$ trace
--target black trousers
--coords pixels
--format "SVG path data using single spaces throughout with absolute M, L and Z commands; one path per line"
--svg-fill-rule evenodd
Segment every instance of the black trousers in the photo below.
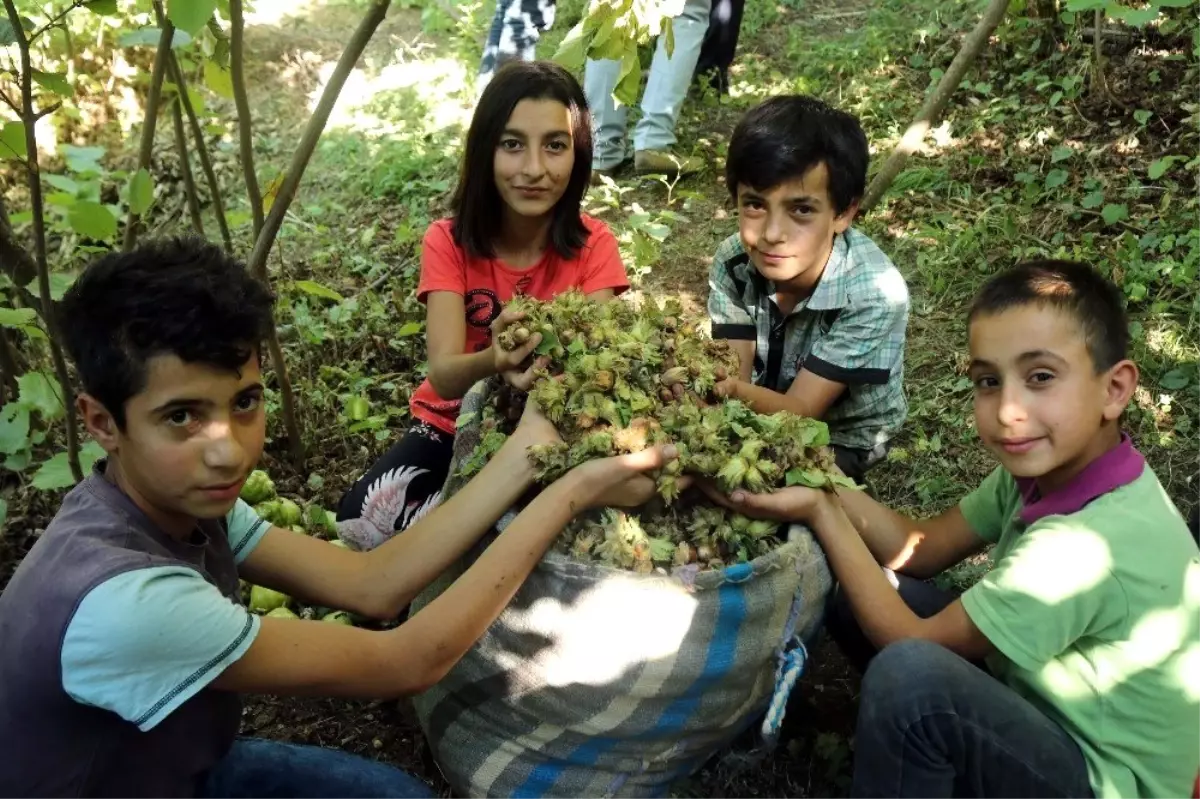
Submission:
M 710 20 L 708 29 L 704 39 L 694 75 L 696 80 L 707 80 L 712 87 L 722 94 L 728 94 L 728 71 L 734 59 L 744 10 L 745 0 L 714 0 L 710 13 Z
M 336 517 L 338 521 L 361 520 L 371 525 L 369 540 L 386 539 L 410 526 L 439 503 L 441 490 L 448 474 L 453 452 L 453 436 L 422 422 L 417 422 L 347 490 L 340 502 Z

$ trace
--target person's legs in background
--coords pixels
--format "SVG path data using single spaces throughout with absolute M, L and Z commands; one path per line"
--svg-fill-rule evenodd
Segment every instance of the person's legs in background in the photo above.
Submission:
M 709 27 L 703 42 L 694 75 L 697 82 L 706 82 L 721 95 L 727 95 L 729 90 L 729 70 L 735 56 L 745 4 L 745 0 L 713 0 L 710 15 Z
M 498 0 L 495 13 L 485 46 L 477 78 L 476 89 L 477 94 L 481 93 L 497 69 L 509 60 L 533 61 L 536 57 L 536 46 L 542 33 L 553 25 L 556 11 L 555 0 Z
M 673 19 L 674 51 L 670 57 L 666 52 L 666 37 L 660 35 L 641 104 L 642 116 L 634 132 L 635 163 L 639 171 L 673 174 L 696 171 L 700 165 L 692 159 L 670 156 L 669 151 L 676 141 L 675 126 L 694 71 L 708 24 L 712 0 L 687 0 L 680 16 Z M 594 119 L 594 171 L 604 174 L 613 172 L 627 160 L 626 131 L 628 108 L 616 106 L 612 96 L 620 77 L 620 61 L 612 59 L 600 60 L 589 59 L 586 64 L 584 88 Z
M 691 159 L 671 159 L 670 152 L 677 140 L 675 133 L 676 124 L 693 76 L 708 27 L 712 0 L 686 0 L 682 14 L 673 20 L 674 52 L 668 56 L 666 38 L 660 35 L 641 105 L 643 114 L 634 131 L 635 166 L 639 171 L 672 172 L 677 168 L 681 172 L 692 172 L 699 165 L 689 164 L 690 169 L 671 161 Z

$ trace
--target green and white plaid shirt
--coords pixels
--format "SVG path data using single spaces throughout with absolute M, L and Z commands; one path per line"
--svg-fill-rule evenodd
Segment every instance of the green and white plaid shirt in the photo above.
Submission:
M 737 233 L 719 244 L 710 274 L 709 312 L 713 338 L 756 342 L 752 382 L 785 394 L 801 369 L 848 386 L 825 415 L 833 445 L 881 453 L 906 419 L 907 404 L 903 388 L 903 370 L 909 299 L 906 283 L 897 268 L 870 238 L 852 228 L 837 238 L 822 277 L 811 296 L 799 302 L 785 319 L 775 302 L 775 285 L 758 274 Z

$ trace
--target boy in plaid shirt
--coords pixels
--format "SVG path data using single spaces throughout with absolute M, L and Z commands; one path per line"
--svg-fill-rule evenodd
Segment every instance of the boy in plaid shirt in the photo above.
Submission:
M 838 466 L 847 476 L 861 482 L 867 469 L 879 461 L 908 413 L 903 388 L 903 363 L 909 300 L 905 281 L 890 259 L 865 235 L 851 227 L 864 191 L 869 156 L 866 136 L 856 118 L 807 96 L 782 96 L 768 100 L 745 114 L 732 135 L 726 167 L 727 184 L 739 211 L 739 231 L 719 245 L 710 274 L 709 312 L 713 338 L 729 340 L 741 357 L 741 374 L 718 385 L 718 395 L 740 399 L 762 414 L 784 411 L 827 421 Z

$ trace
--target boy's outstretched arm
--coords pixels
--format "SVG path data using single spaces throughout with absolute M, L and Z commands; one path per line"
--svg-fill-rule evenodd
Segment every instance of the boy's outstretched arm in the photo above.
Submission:
M 898 565 L 897 571 L 918 577 L 910 568 L 925 542 L 932 542 L 915 565 L 930 576 L 986 545 L 970 528 L 957 507 L 930 521 L 915 523 L 866 497 L 862 492 L 845 491 L 835 494 L 815 489 L 791 487 L 767 495 L 738 492 L 727 498 L 707 484 L 704 489 L 716 500 L 747 515 L 804 523 L 814 531 L 865 635 L 879 648 L 906 638 L 922 638 L 936 642 L 969 659 L 979 659 L 995 649 L 992 644 L 972 622 L 958 599 L 934 617 L 920 618 L 909 609 L 880 568 L 880 563 Z
M 474 544 L 533 483 L 533 471 L 524 451 L 531 445 L 552 440 L 557 436 L 546 421 L 525 422 L 476 477 L 454 496 L 404 531 L 372 551 L 361 553 L 334 547 L 325 542 L 276 527 L 270 529 L 238 569 L 242 576 L 253 583 L 271 587 L 314 604 L 348 610 L 376 619 L 393 619 L 423 588 Z
M 719 396 L 743 401 L 756 412 L 767 415 L 782 411 L 809 418 L 821 419 L 846 388 L 846 384 L 830 380 L 808 371 L 801 371 L 785 394 L 768 388 L 754 385 L 745 379 L 724 381 L 716 386 L 715 393 Z
M 633 505 L 648 499 L 654 490 L 654 482 L 641 473 L 659 467 L 675 454 L 668 448 L 653 448 L 640 453 L 585 463 L 543 491 L 460 577 L 441 596 L 395 630 L 375 632 L 333 624 L 274 618 L 262 618 L 259 634 L 244 655 L 228 667 L 213 683 L 215 688 L 244 692 L 388 698 L 419 693 L 440 680 L 504 609 L 520 585 L 573 515 L 589 507 L 623 501 Z

